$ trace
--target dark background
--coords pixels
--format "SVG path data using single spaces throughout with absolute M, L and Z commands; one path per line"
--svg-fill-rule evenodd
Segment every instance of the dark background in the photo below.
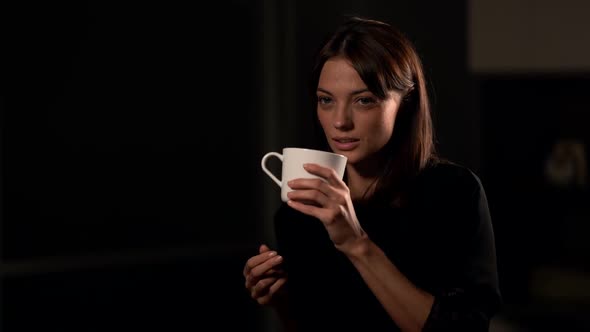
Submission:
M 432 2 L 426 11 L 422 2 L 354 1 L 297 2 L 233 0 L 206 4 L 138 2 L 71 1 L 26 3 L 3 10 L 3 51 L 2 132 L 2 327 L 4 331 L 206 331 L 213 330 L 276 331 L 276 321 L 271 312 L 255 305 L 243 288 L 242 266 L 262 242 L 273 244 L 271 215 L 280 201 L 278 189 L 260 170 L 260 159 L 265 152 L 308 142 L 307 78 L 313 53 L 324 36 L 347 14 L 367 15 L 396 24 L 414 41 L 423 59 L 432 90 L 437 138 L 441 154 L 474 169 L 486 187 L 497 238 L 499 270 L 506 305 L 493 323 L 493 331 L 525 331 L 568 327 L 569 331 L 588 330 L 590 306 L 588 226 L 588 186 L 558 189 L 548 185 L 542 171 L 552 143 L 567 137 L 588 144 L 590 74 L 586 72 L 472 73 L 468 66 L 468 1 Z

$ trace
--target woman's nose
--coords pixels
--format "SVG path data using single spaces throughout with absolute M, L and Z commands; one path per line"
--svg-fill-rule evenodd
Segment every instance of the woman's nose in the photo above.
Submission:
M 353 128 L 353 124 L 351 110 L 346 107 L 342 107 L 340 108 L 334 112 L 334 116 L 333 123 L 334 128 L 341 130 L 349 130 Z

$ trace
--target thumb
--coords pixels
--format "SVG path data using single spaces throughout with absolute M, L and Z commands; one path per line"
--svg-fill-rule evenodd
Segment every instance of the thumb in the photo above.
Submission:
M 263 253 L 269 251 L 270 251 L 270 249 L 267 245 L 263 244 L 262 244 L 259 249 L 259 253 Z

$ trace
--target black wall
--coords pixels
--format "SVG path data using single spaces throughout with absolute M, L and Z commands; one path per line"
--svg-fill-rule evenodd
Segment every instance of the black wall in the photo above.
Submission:
M 260 4 L 238 1 L 208 4 L 207 9 L 185 3 L 75 1 L 26 3 L 3 11 L 8 18 L 4 34 L 10 42 L 2 53 L 8 54 L 4 112 L 2 149 L 3 201 L 2 227 L 3 331 L 200 330 L 209 323 L 223 330 L 243 329 L 260 330 L 259 313 L 243 288 L 242 265 L 258 242 L 260 212 L 259 127 L 260 114 L 258 64 L 261 45 Z

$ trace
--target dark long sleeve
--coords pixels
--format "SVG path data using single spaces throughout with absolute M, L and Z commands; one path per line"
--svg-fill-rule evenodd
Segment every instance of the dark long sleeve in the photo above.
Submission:
M 490 213 L 485 192 L 478 178 L 473 175 L 474 190 L 471 197 L 467 199 L 468 205 L 451 213 L 449 218 L 455 218 L 456 228 L 449 229 L 445 235 L 448 241 L 453 243 L 448 252 L 442 251 L 447 257 L 452 256 L 460 259 L 450 259 L 449 269 L 444 272 L 445 276 L 441 278 L 434 291 L 435 301 L 425 325 L 423 331 L 427 332 L 438 331 L 468 331 L 473 332 L 488 331 L 491 317 L 499 310 L 501 299 L 498 284 L 495 243 Z

